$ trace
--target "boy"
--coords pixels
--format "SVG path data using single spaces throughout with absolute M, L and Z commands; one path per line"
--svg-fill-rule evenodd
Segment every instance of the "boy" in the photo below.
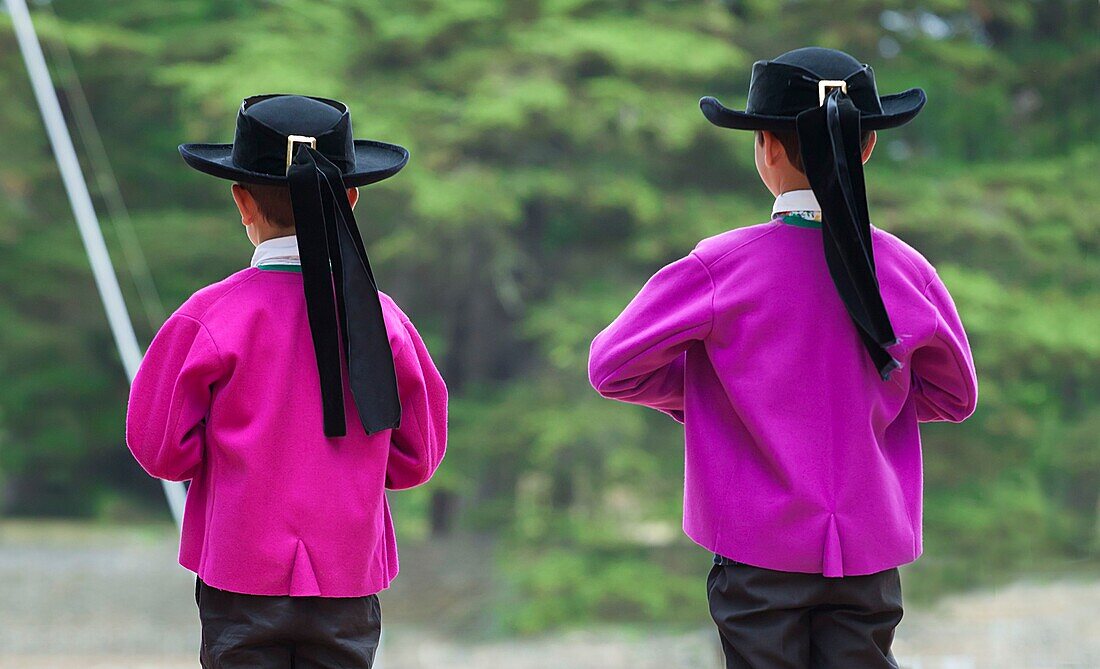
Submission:
M 711 614 L 719 630 L 727 668 L 897 667 L 889 648 L 902 612 L 898 568 L 921 554 L 921 462 L 918 422 L 964 420 L 975 410 L 976 377 L 967 340 L 950 296 L 929 262 L 897 238 L 868 224 L 862 170 L 880 130 L 909 121 L 926 101 L 920 89 L 878 98 L 871 69 L 838 50 L 806 47 L 754 65 L 746 112 L 731 111 L 710 97 L 700 101 L 705 116 L 718 126 L 757 131 L 756 162 L 762 180 L 776 197 L 771 222 L 729 231 L 701 242 L 692 253 L 660 270 L 591 346 L 590 380 L 603 396 L 659 409 L 686 425 L 685 533 L 716 556 L 708 582 Z
M 195 293 L 166 322 L 152 342 L 132 386 L 126 424 L 127 445 L 149 475 L 175 481 L 190 480 L 180 548 L 180 564 L 196 573 L 196 598 L 202 625 L 201 665 L 208 668 L 267 667 L 371 667 L 379 639 L 381 617 L 376 593 L 387 587 L 399 568 L 386 491 L 417 486 L 430 478 L 446 451 L 447 390 L 414 326 L 391 298 L 377 290 L 352 212 L 361 186 L 393 176 L 405 165 L 409 154 L 400 146 L 353 139 L 347 106 L 333 100 L 285 95 L 248 97 L 239 110 L 233 145 L 185 144 L 179 150 L 190 167 L 235 182 L 232 193 L 255 251 L 251 266 Z

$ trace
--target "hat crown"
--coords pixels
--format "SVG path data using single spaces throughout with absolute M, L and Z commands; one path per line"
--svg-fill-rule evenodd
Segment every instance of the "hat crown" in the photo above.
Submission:
M 784 53 L 775 59 L 757 61 L 753 67 L 746 107 L 746 113 L 770 116 L 794 118 L 797 114 L 821 105 L 821 82 L 843 82 L 843 91 L 862 112 L 869 114 L 879 114 L 883 112 L 872 69 L 844 52 L 820 47 L 805 47 Z M 839 83 L 829 85 L 839 87 Z
M 250 103 L 247 99 L 242 107 L 241 113 L 259 121 L 271 129 L 285 135 L 298 135 L 315 136 L 322 135 L 334 128 L 347 113 L 346 109 L 339 109 L 331 103 L 318 99 L 297 95 L 276 95 L 267 96 Z
M 812 72 L 825 79 L 843 79 L 862 69 L 865 65 L 845 52 L 834 49 L 819 47 L 803 47 L 785 53 L 775 58 L 771 62 L 795 66 Z
M 298 144 L 291 144 L 291 137 L 307 137 L 312 139 L 316 150 L 345 173 L 356 170 L 356 160 L 350 115 L 345 104 L 334 100 L 296 95 L 275 94 L 254 96 L 244 100 L 238 114 L 232 154 L 234 164 L 255 173 L 279 177 L 285 176 L 292 155 L 298 149 Z

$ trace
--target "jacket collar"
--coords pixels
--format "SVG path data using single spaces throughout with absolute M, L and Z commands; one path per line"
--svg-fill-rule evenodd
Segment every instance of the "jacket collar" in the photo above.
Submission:
M 296 234 L 268 239 L 257 245 L 250 264 L 251 268 L 261 265 L 300 265 L 298 246 Z
M 780 213 L 793 212 L 821 212 L 821 207 L 813 191 L 809 189 L 801 189 L 784 192 L 777 197 L 773 206 L 772 213 L 773 217 Z

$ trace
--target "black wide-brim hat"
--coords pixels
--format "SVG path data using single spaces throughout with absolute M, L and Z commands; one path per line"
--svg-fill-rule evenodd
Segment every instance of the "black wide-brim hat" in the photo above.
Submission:
M 347 105 L 335 100 L 295 95 L 274 94 L 253 96 L 244 100 L 238 112 L 234 142 L 230 144 L 188 143 L 179 146 L 180 154 L 190 167 L 216 177 L 240 182 L 270 185 L 287 185 L 287 173 L 297 145 L 308 143 L 340 170 L 344 184 L 348 187 L 363 186 L 389 178 L 399 172 L 408 162 L 409 152 L 402 146 L 372 140 L 354 139 Z
M 746 130 L 774 130 L 795 129 L 797 114 L 821 105 L 830 90 L 842 88 L 860 112 L 860 125 L 863 130 L 878 130 L 901 126 L 914 118 L 926 103 L 926 95 L 922 89 L 914 88 L 895 94 L 879 96 L 872 68 L 841 51 L 818 47 L 807 47 L 787 52 L 772 60 L 757 61 L 753 66 L 745 111 L 730 109 L 713 97 L 704 97 L 699 101 L 702 112 L 710 122 L 721 127 Z

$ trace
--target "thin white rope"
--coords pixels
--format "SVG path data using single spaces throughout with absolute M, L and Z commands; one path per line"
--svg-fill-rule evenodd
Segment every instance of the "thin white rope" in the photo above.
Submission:
M 25 0 L 6 0 L 17 39 L 61 175 L 121 360 L 131 383 L 143 357 L 118 282 L 79 163 Z M 182 520 L 185 497 L 183 484 L 162 481 L 168 504 L 178 527 Z

